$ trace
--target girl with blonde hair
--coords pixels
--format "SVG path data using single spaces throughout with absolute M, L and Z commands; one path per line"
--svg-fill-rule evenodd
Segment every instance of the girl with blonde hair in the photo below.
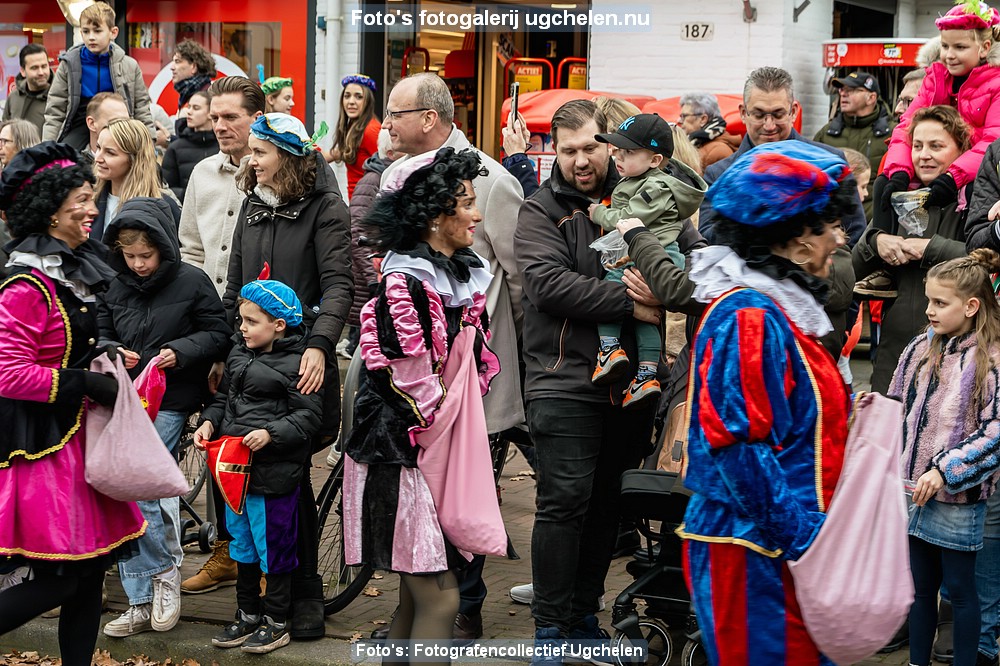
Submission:
M 128 118 L 119 118 L 111 121 L 99 135 L 94 159 L 95 189 L 100 215 L 94 220 L 91 236 L 96 239 L 101 239 L 105 228 L 115 216 L 122 203 L 137 197 L 163 198 L 170 207 L 176 228 L 180 219 L 180 207 L 171 191 L 164 186 L 156 158 L 154 144 L 144 123 Z

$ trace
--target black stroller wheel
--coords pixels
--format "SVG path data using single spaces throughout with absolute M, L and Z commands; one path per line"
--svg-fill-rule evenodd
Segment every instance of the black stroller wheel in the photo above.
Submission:
M 646 641 L 648 645 L 645 662 L 640 662 L 647 666 L 667 666 L 673 654 L 673 645 L 667 626 L 660 620 L 648 617 L 644 617 L 639 620 L 638 626 L 642 639 Z M 630 639 L 620 630 L 615 637 L 616 646 L 619 656 L 623 652 L 622 648 L 630 644 Z M 620 666 L 625 666 L 638 662 L 628 660 L 624 657 L 618 656 L 615 661 Z
M 709 662 L 705 651 L 700 641 L 694 640 L 688 640 L 685 645 L 682 654 L 681 660 L 682 666 L 707 666 Z
M 211 552 L 213 544 L 216 540 L 217 532 L 215 526 L 210 522 L 205 521 L 201 525 L 198 534 L 198 538 L 199 550 L 203 553 Z

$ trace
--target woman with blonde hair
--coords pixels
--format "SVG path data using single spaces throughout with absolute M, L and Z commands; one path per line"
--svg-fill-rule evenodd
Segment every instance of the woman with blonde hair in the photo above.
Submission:
M 111 121 L 99 135 L 94 160 L 94 173 L 97 178 L 95 189 L 100 215 L 94 220 L 91 236 L 96 239 L 102 238 L 104 230 L 124 202 L 137 197 L 163 198 L 171 208 L 175 225 L 179 225 L 180 207 L 171 191 L 164 186 L 156 158 L 154 145 L 144 124 L 131 118 L 119 118 Z
M 632 116 L 641 113 L 641 110 L 632 103 L 620 98 L 605 96 L 601 96 L 593 99 L 596 105 L 604 114 L 607 121 L 606 127 L 602 129 L 606 132 L 613 132 L 623 121 Z

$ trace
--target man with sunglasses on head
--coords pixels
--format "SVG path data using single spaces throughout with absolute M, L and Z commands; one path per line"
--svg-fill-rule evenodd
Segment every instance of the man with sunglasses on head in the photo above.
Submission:
M 761 67 L 750 73 L 745 84 L 740 112 L 747 131 L 738 150 L 732 155 L 706 168 L 704 179 L 710 185 L 721 176 L 725 170 L 745 153 L 760 144 L 787 140 L 797 140 L 820 146 L 843 158 L 843 154 L 839 149 L 807 139 L 794 129 L 794 121 L 802 109 L 795 98 L 792 77 L 787 71 L 776 67 Z M 863 231 L 866 224 L 863 211 L 859 208 L 857 212 L 842 221 L 849 238 L 848 245 L 853 246 Z M 713 242 L 713 227 L 716 215 L 710 202 L 707 198 L 700 209 L 699 230 L 706 240 Z
M 843 153 L 837 148 L 808 139 L 794 130 L 794 121 L 802 109 L 795 98 L 792 77 L 787 71 L 776 67 L 761 67 L 750 73 L 745 84 L 740 112 L 747 131 L 738 150 L 732 155 L 706 168 L 704 179 L 710 186 L 737 160 L 745 153 L 760 144 L 788 140 L 803 141 L 823 148 L 843 158 Z M 830 295 L 825 309 L 835 330 L 820 342 L 837 359 L 846 339 L 847 321 L 853 322 L 857 312 L 852 303 L 855 278 L 849 250 L 843 248 L 833 255 L 833 266 L 829 277 Z M 859 204 L 856 211 L 843 219 L 842 224 L 848 237 L 848 246 L 853 247 L 866 227 L 865 213 Z M 706 199 L 701 206 L 699 216 L 699 231 L 709 243 L 715 243 L 713 228 L 717 216 L 710 201 Z M 854 187 L 853 176 L 847 186 Z

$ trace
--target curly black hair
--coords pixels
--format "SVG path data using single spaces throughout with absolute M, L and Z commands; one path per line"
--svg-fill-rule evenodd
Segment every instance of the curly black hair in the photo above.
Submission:
M 760 227 L 741 224 L 719 213 L 713 225 L 713 242 L 718 245 L 730 246 L 742 258 L 769 253 L 772 246 L 783 245 L 800 236 L 808 229 L 817 234 L 821 234 L 826 224 L 833 221 L 840 220 L 856 211 L 858 206 L 856 183 L 849 175 L 840 186 L 831 193 L 829 201 L 822 211 L 817 212 L 804 212 L 788 218 L 778 223 Z
M 488 173 L 482 165 L 479 154 L 473 150 L 458 152 L 450 147 L 440 149 L 431 163 L 414 171 L 399 190 L 379 195 L 363 223 L 368 237 L 382 251 L 391 250 L 401 252 L 411 250 L 422 240 L 432 221 L 440 215 L 450 216 L 456 213 L 457 197 L 463 193 L 463 182 Z
M 81 165 L 76 165 L 64 168 L 52 168 L 34 174 L 29 182 L 13 199 L 6 211 L 8 222 L 12 236 L 16 239 L 22 239 L 31 234 L 47 232 L 52 216 L 57 212 L 71 192 L 87 183 L 94 184 L 95 179 L 89 167 Z

